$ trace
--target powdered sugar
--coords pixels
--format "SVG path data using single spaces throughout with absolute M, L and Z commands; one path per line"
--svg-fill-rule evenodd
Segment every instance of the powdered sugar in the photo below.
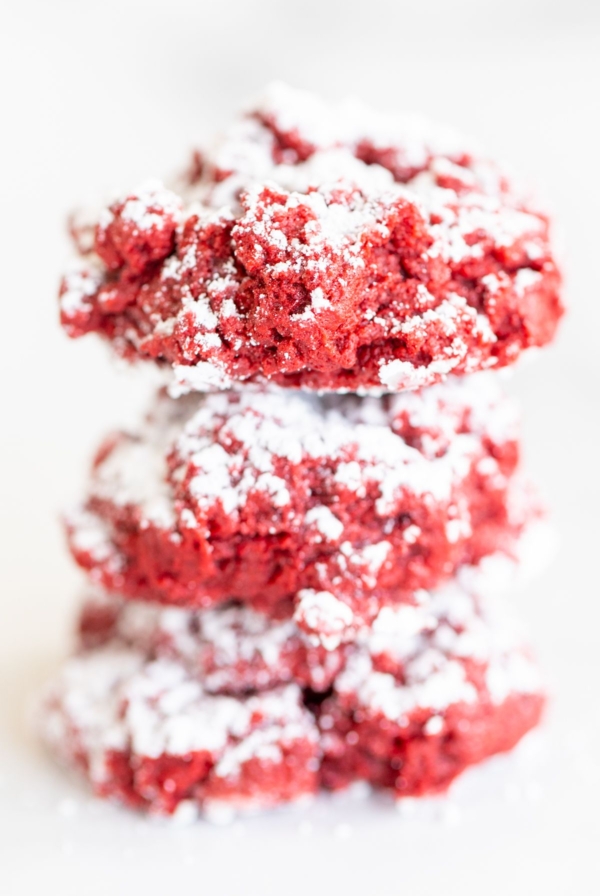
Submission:
M 133 196 L 126 198 L 120 213 L 124 221 L 133 223 L 138 230 L 145 231 L 162 226 L 164 213 L 171 217 L 178 218 L 181 212 L 181 203 L 178 197 L 171 191 L 166 189 L 159 180 L 150 180 L 141 185 L 135 192 Z M 106 215 L 100 222 L 101 226 L 106 226 L 109 222 Z M 160 215 L 156 210 L 160 210 Z
M 376 144 L 384 147 L 403 146 L 407 165 L 417 167 L 425 161 L 432 150 L 441 155 L 456 156 L 474 149 L 474 144 L 451 129 L 433 125 L 421 116 L 390 114 L 378 111 L 355 99 L 333 105 L 306 91 L 294 89 L 281 82 L 274 82 L 267 87 L 262 96 L 249 111 L 274 122 L 281 132 L 298 133 L 315 147 L 321 149 L 340 144 L 359 144 L 368 136 Z
M 164 459 L 157 451 L 157 441 L 128 440 L 125 450 L 110 453 L 106 459 L 97 469 L 95 477 L 95 491 L 98 497 L 109 497 L 121 506 L 138 505 L 144 517 L 147 521 L 159 526 L 168 527 L 174 524 L 175 519 L 170 499 L 170 491 L 164 475 Z
M 298 594 L 298 600 L 295 619 L 299 626 L 309 632 L 314 633 L 315 639 L 327 649 L 332 650 L 338 647 L 347 636 L 347 631 L 354 621 L 352 610 L 343 602 L 327 591 L 316 591 L 312 589 L 303 589 Z
M 323 539 L 330 541 L 337 541 L 341 536 L 344 530 L 344 525 L 332 512 L 329 508 L 323 505 L 316 505 L 307 512 L 306 517 L 306 523 L 310 526 L 314 524 Z
M 426 391 L 416 399 L 399 395 L 387 411 L 371 400 L 338 399 L 322 402 L 304 395 L 252 390 L 226 397 L 211 395 L 172 410 L 176 421 L 165 428 L 161 413 L 156 422 L 147 424 L 141 437 L 121 441 L 95 472 L 94 493 L 120 503 L 138 504 L 149 520 L 164 526 L 173 525 L 173 511 L 168 480 L 176 475 L 167 471 L 167 458 L 174 449 L 179 470 L 191 464 L 190 493 L 202 508 L 219 501 L 227 515 L 240 511 L 251 493 L 262 492 L 276 510 L 291 500 L 285 479 L 275 470 L 282 470 L 280 460 L 299 465 L 305 457 L 338 459 L 336 481 L 358 493 L 365 484 L 376 481 L 381 493 L 376 505 L 380 516 L 391 514 L 405 488 L 418 494 L 429 493 L 439 500 L 448 499 L 453 482 L 464 475 L 479 449 L 478 434 L 493 426 L 498 440 L 514 434 L 514 411 L 504 408 L 497 390 L 488 379 L 485 386 L 474 378 L 473 385 L 458 381 L 440 391 Z M 388 421 L 406 411 L 413 426 L 428 425 L 433 412 L 437 429 L 444 425 L 448 434 L 467 409 L 472 414 L 475 433 L 455 433 L 442 457 L 426 457 L 393 432 Z M 328 508 L 314 506 L 306 522 L 334 541 L 342 537 L 343 525 Z M 242 446 L 232 454 L 229 443 Z
M 101 267 L 96 263 L 83 261 L 72 266 L 71 270 L 65 274 L 61 291 L 61 307 L 64 313 L 71 317 L 81 312 L 87 313 L 88 300 L 96 294 L 103 280 L 103 273 Z
M 436 382 L 440 375 L 444 376 L 451 372 L 460 363 L 460 357 L 435 361 L 430 364 L 417 367 L 410 362 L 397 359 L 382 364 L 379 373 L 379 377 L 386 390 L 393 392 L 408 390 L 415 390 Z
M 191 391 L 209 391 L 213 389 L 226 389 L 231 387 L 232 381 L 221 366 L 214 361 L 206 361 L 190 365 L 175 365 L 173 369 L 173 379 L 169 390 L 172 396 L 176 398 Z
M 164 755 L 176 757 L 204 751 L 223 763 L 223 775 L 231 775 L 236 767 L 253 757 L 265 760 L 265 744 L 316 739 L 314 723 L 301 705 L 299 689 L 294 685 L 244 699 L 225 696 L 209 696 L 179 663 L 166 660 L 147 661 L 143 653 L 135 649 L 108 646 L 69 660 L 56 679 L 47 686 L 43 699 L 44 708 L 42 734 L 54 748 L 67 753 L 74 748 L 83 752 L 90 762 L 89 772 L 93 783 L 102 784 L 108 773 L 106 759 L 110 751 L 130 752 L 138 757 L 157 758 Z M 270 754 L 269 759 L 276 761 L 281 759 Z M 72 732 L 76 732 L 76 742 L 72 740 Z
M 82 508 L 74 508 L 69 512 L 68 517 L 73 532 L 72 541 L 74 549 L 90 555 L 95 562 L 102 563 L 109 562 L 118 568 L 119 564 L 119 557 L 111 540 L 111 530 L 107 523 L 95 514 L 89 512 Z
M 401 725 L 408 724 L 411 714 L 418 709 L 439 713 L 456 703 L 472 703 L 482 698 L 480 688 L 472 681 L 465 659 L 484 667 L 487 699 L 499 705 L 512 694 L 540 694 L 542 685 L 539 669 L 526 652 L 521 630 L 502 603 L 489 596 L 475 595 L 452 583 L 434 592 L 421 596 L 418 605 L 382 609 L 369 632 L 358 636 L 359 647 L 350 656 L 346 668 L 336 680 L 337 693 L 355 695 L 360 707 L 371 712 L 380 713 Z M 388 672 L 377 671 L 377 658 L 383 655 L 401 671 L 401 679 Z

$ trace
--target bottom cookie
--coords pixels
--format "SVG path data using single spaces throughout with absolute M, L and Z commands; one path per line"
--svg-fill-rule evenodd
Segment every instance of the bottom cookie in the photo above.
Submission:
M 243 811 L 269 807 L 313 794 L 318 786 L 319 752 L 318 733 L 313 716 L 304 708 L 300 689 L 293 684 L 245 698 L 208 695 L 179 663 L 165 660 L 150 661 L 137 649 L 106 647 L 88 652 L 67 662 L 55 680 L 49 684 L 42 698 L 41 735 L 61 761 L 84 772 L 97 794 L 158 814 L 171 814 L 183 803 L 193 802 L 201 811 L 210 812 L 216 808 Z
M 362 632 L 355 642 L 332 652 L 337 671 L 328 665 L 327 690 L 322 676 L 298 674 L 295 663 L 282 662 L 295 645 L 308 650 L 294 630 L 237 607 L 218 611 L 175 611 L 140 612 L 118 603 L 86 605 L 83 652 L 68 661 L 42 697 L 41 730 L 45 740 L 66 763 L 83 771 L 97 793 L 155 813 L 171 814 L 182 804 L 206 813 L 252 810 L 297 800 L 322 788 L 336 791 L 362 780 L 400 797 L 439 793 L 465 768 L 513 747 L 540 719 L 544 698 L 539 672 L 501 599 L 481 598 L 471 575 L 465 581 L 415 595 L 416 604 L 381 609 L 371 628 Z M 98 609 L 110 610 L 110 625 L 99 625 Z M 212 624 L 198 631 L 197 621 L 205 614 Z M 206 652 L 211 643 L 220 652 Z M 89 647 L 97 638 L 106 643 Z M 223 687 L 228 693 L 208 692 Z M 274 643 L 268 637 L 272 624 Z
M 452 780 L 465 769 L 497 753 L 508 751 L 540 720 L 545 701 L 539 670 L 523 643 L 513 619 L 499 600 L 477 598 L 453 583 L 429 595 L 425 605 L 381 612 L 362 650 L 351 655 L 343 672 L 336 679 L 332 695 L 319 703 L 317 714 L 322 735 L 321 785 L 335 791 L 360 780 L 390 791 L 397 797 L 439 793 L 447 789 Z

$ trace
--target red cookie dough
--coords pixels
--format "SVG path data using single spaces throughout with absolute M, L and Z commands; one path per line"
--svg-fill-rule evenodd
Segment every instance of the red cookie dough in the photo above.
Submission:
M 211 152 L 196 155 L 188 175 L 173 191 L 153 182 L 126 194 L 103 211 L 94 227 L 75 227 L 76 244 L 85 258 L 65 277 L 61 289 L 61 320 L 71 337 L 97 330 L 126 358 L 151 358 L 174 370 L 178 389 L 229 388 L 233 382 L 267 378 L 281 385 L 331 391 L 399 391 L 438 382 L 451 372 L 458 374 L 512 363 L 524 349 L 551 341 L 561 314 L 560 279 L 550 244 L 548 218 L 511 186 L 501 171 L 456 135 L 416 119 L 381 114 L 352 103 L 333 108 L 310 96 L 276 84 L 262 102 L 235 123 Z
M 150 657 L 178 660 L 210 693 L 243 694 L 293 682 L 317 692 L 325 692 L 343 667 L 350 645 L 345 644 L 332 651 L 312 642 L 311 638 L 300 630 L 291 619 L 274 620 L 243 605 L 228 605 L 197 611 L 136 601 L 129 601 L 99 593 L 87 597 L 82 608 L 78 624 L 78 638 L 81 648 L 88 649 L 111 643 L 137 647 Z
M 455 582 L 426 597 L 420 607 L 383 608 L 368 638 L 350 655 L 345 670 L 336 678 L 333 695 L 319 707 L 323 755 L 321 767 L 322 786 L 336 790 L 362 779 L 399 797 L 443 792 L 460 772 L 494 754 L 511 749 L 540 719 L 545 700 L 539 672 L 505 608 L 471 594 Z
M 302 628 L 333 644 L 373 618 L 381 604 L 449 578 L 457 567 L 497 551 L 510 551 L 526 520 L 527 511 L 512 512 L 511 493 L 518 454 L 513 407 L 499 392 L 492 375 L 479 375 L 384 399 L 332 396 L 325 398 L 280 390 L 218 393 L 175 400 L 162 395 L 145 425 L 134 434 L 119 434 L 108 440 L 97 455 L 88 500 L 67 519 L 70 544 L 75 559 L 107 590 L 127 597 L 204 608 L 233 598 L 275 616 L 295 615 Z
M 318 782 L 319 748 L 315 720 L 302 705 L 300 688 L 292 685 L 245 698 L 209 695 L 181 664 L 166 660 L 149 661 L 144 652 L 131 648 L 106 646 L 69 660 L 44 693 L 40 717 L 41 734 L 51 749 L 66 764 L 82 771 L 98 795 L 115 799 L 130 806 L 163 815 L 194 807 L 206 813 L 246 811 L 279 805 L 314 793 Z

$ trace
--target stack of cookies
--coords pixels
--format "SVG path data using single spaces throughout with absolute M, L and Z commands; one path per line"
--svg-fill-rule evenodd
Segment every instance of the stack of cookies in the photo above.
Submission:
M 516 569 L 542 513 L 534 493 L 521 476 L 516 411 L 501 389 L 495 371 L 514 363 L 524 350 L 550 342 L 561 314 L 560 279 L 550 247 L 547 218 L 466 140 L 419 119 L 384 115 L 352 102 L 331 108 L 313 97 L 276 84 L 208 152 L 195 152 L 188 169 L 169 189 L 155 181 L 121 197 L 90 222 L 74 222 L 73 235 L 81 260 L 61 284 L 61 320 L 71 337 L 97 332 L 125 359 L 150 362 L 164 370 L 165 386 L 141 421 L 107 438 L 95 457 L 87 495 L 66 521 L 70 550 L 92 583 L 81 606 L 76 653 L 44 691 L 40 724 L 44 738 L 62 760 L 84 772 L 97 793 L 154 813 L 243 811 L 280 804 L 362 781 L 400 797 L 440 792 L 466 767 L 513 746 L 539 719 L 545 702 L 538 669 L 497 588 L 507 569 Z

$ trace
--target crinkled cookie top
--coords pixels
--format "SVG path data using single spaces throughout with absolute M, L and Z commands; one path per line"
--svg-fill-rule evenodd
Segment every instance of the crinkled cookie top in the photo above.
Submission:
M 332 391 L 392 392 L 428 385 L 453 374 L 512 363 L 524 349 L 550 342 L 561 314 L 560 279 L 549 242 L 548 218 L 513 189 L 501 171 L 455 134 L 416 118 L 380 114 L 352 101 L 331 107 L 314 97 L 276 83 L 262 100 L 237 120 L 209 152 L 195 153 L 189 171 L 171 190 L 154 181 L 124 195 L 102 211 L 93 224 L 74 224 L 73 231 L 82 262 L 64 277 L 61 289 L 61 321 L 71 337 L 97 330 L 124 356 L 149 358 L 174 371 L 174 390 L 228 388 L 240 381 L 269 379 L 281 385 Z

